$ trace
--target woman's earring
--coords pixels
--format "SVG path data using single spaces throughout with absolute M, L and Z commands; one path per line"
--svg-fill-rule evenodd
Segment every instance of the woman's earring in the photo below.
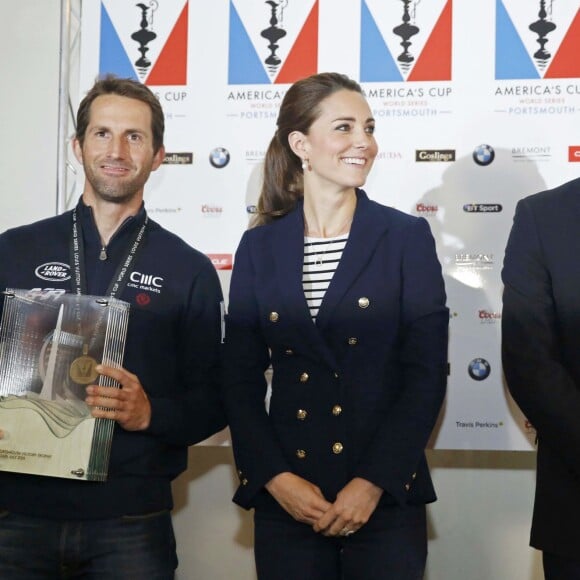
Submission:
M 309 160 L 306 158 L 305 157 L 302 161 L 302 167 L 303 171 L 305 171 L 309 169 Z

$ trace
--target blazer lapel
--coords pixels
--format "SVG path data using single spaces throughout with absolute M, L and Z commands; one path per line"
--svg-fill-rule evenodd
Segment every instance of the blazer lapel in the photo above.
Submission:
M 386 230 L 388 226 L 383 219 L 378 219 L 366 194 L 361 190 L 357 190 L 357 204 L 348 241 L 337 269 L 322 302 L 317 318 L 317 325 L 322 331 L 329 322 L 336 307 L 344 295 L 365 267 L 375 250 L 378 242 Z
M 272 230 L 272 251 L 274 259 L 276 277 L 285 309 L 300 340 L 309 352 L 316 357 L 321 357 L 333 368 L 337 368 L 336 358 L 326 344 L 316 326 L 312 321 L 302 286 L 303 268 L 304 239 L 303 203 L 300 199 L 296 208 L 285 217 L 280 220 Z

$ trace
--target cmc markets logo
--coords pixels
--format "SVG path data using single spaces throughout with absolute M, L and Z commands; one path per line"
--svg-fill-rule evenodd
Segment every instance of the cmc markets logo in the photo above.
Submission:
M 137 3 L 114 0 L 102 0 L 100 14 L 99 71 L 100 75 L 111 73 L 123 78 L 131 78 L 151 86 L 183 86 L 187 84 L 188 24 L 189 0 L 168 0 Z
M 493 148 L 489 145 L 485 144 L 481 144 L 475 148 L 472 155 L 474 162 L 478 165 L 482 166 L 486 166 L 492 163 L 495 157 L 495 153 Z
M 217 147 L 210 151 L 209 158 L 210 164 L 214 167 L 219 169 L 223 168 L 229 164 L 230 158 L 230 154 L 228 150 L 222 147 Z
M 546 2 L 521 2 L 521 0 L 496 0 L 495 80 L 520 79 L 547 79 L 580 77 L 580 60 L 578 56 L 580 32 L 580 18 L 577 2 L 554 1 Z
M 415 155 L 415 162 L 450 162 L 455 161 L 456 157 L 455 150 L 442 149 L 444 150 L 416 150 Z
M 580 146 L 569 146 L 568 151 L 568 161 L 571 162 L 580 162 Z
M 468 369 L 468 374 L 473 380 L 480 381 L 487 379 L 490 374 L 491 370 L 490 365 L 488 361 L 482 358 L 476 358 L 469 362 Z
M 193 153 L 183 152 L 185 153 L 166 153 L 165 158 L 164 156 L 163 164 L 172 165 L 191 165 L 193 162 Z
M 479 309 L 478 312 L 478 318 L 482 324 L 489 324 L 494 323 L 501 319 L 501 312 L 494 311 L 490 311 L 485 309 Z
M 467 213 L 496 213 L 501 212 L 503 208 L 501 204 L 479 203 L 469 203 L 463 205 L 463 211 Z
M 218 270 L 231 270 L 233 265 L 233 258 L 232 254 L 207 254 L 215 268 Z
M 426 2 L 415 0 L 400 2 L 386 2 L 382 0 L 362 0 L 361 5 L 361 17 L 360 80 L 364 82 L 442 81 L 451 80 L 452 46 L 452 0 L 433 0 Z
M 299 2 L 288 2 L 288 0 L 261 2 L 254 0 L 230 0 L 228 74 L 228 84 L 276 84 L 291 83 L 317 72 L 318 60 L 318 28 L 319 0 L 303 0 Z

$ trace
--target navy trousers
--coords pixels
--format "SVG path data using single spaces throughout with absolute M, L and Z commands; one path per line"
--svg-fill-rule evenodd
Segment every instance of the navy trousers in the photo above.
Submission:
M 355 533 L 347 537 L 331 538 L 315 533 L 311 527 L 297 522 L 285 513 L 255 510 L 255 552 L 256 566 L 259 580 L 422 580 L 424 573 L 427 553 L 426 520 L 425 506 L 389 507 L 380 506 L 374 513 L 367 524 Z

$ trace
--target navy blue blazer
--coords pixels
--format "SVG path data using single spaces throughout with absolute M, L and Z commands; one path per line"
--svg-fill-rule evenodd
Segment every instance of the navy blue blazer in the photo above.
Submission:
M 446 386 L 448 312 L 441 269 L 427 222 L 371 201 L 361 189 L 357 191 L 357 204 L 348 242 L 321 306 L 316 323 L 312 322 L 302 287 L 304 228 L 302 202 L 289 214 L 269 224 L 245 232 L 235 257 L 226 322 L 224 395 L 240 482 L 234 501 L 245 508 L 267 506 L 273 502 L 263 487 L 276 474 L 289 470 L 319 486 L 329 502 L 354 477 L 365 478 L 384 489 L 383 503 L 427 503 L 436 499 L 423 452 L 442 403 Z M 272 393 L 267 412 L 264 401 L 268 386 L 263 373 L 272 364 Z
M 506 250 L 502 274 L 504 285 L 502 320 L 502 350 L 503 366 L 509 389 L 517 403 L 536 429 L 538 437 L 537 472 L 536 492 L 530 544 L 539 549 L 577 559 L 580 540 L 580 380 L 580 179 L 575 179 L 554 189 L 529 196 L 518 203 Z

